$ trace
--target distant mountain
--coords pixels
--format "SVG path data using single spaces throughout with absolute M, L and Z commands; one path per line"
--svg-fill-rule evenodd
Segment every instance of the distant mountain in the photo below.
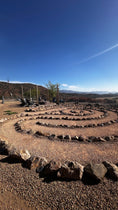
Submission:
M 33 90 L 35 89 L 36 91 L 36 86 L 35 84 L 27 83 L 12 83 L 4 82 L 0 82 L 0 99 L 3 95 L 6 98 L 17 98 L 22 96 L 22 86 L 23 88 L 23 93 L 26 94 L 28 92 L 30 92 L 30 89 Z M 38 89 L 40 93 L 40 96 L 43 98 L 47 98 L 48 94 L 48 92 L 47 88 L 38 85 Z
M 73 94 L 71 93 L 76 94 L 88 94 L 86 95 L 91 94 L 97 94 L 101 95 L 110 94 L 118 94 L 118 92 L 114 92 L 102 91 L 98 91 L 84 92 L 77 91 L 69 90 L 60 90 L 60 93 L 68 93 Z
M 67 90 L 60 90 L 60 93 L 81 93 L 77 91 Z

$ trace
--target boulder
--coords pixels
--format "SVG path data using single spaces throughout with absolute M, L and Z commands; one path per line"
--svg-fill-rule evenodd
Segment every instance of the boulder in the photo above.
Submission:
M 28 150 L 24 149 L 25 150 L 20 150 L 19 154 L 20 154 L 21 159 L 25 161 L 30 158 L 31 155 L 30 154 Z
M 7 142 L 9 141 L 5 141 L 2 139 L 0 139 L 0 154 L 4 154 L 7 155 L 8 153 L 8 149 L 11 145 Z
M 106 176 L 109 178 L 113 179 L 114 180 L 118 180 L 118 166 L 114 164 L 107 161 L 104 161 L 103 163 L 106 168 L 107 168 L 107 172 Z
M 44 177 L 55 176 L 57 175 L 57 172 L 61 166 L 61 165 L 60 161 L 56 161 L 52 160 L 50 162 L 43 167 L 39 167 L 39 173 L 40 177 Z
M 58 172 L 57 175 L 57 177 L 61 178 L 65 180 L 78 180 L 82 179 L 83 173 L 83 171 L 84 167 L 80 164 L 77 162 L 66 161 L 61 167 Z
M 38 169 L 36 168 L 41 167 L 47 164 L 47 160 L 44 158 L 39 157 L 35 156 L 31 156 L 30 158 L 26 160 L 25 165 L 27 168 L 32 169 Z
M 40 161 L 37 168 L 36 167 L 36 172 L 39 173 L 41 172 L 39 171 L 43 171 L 42 170 L 47 163 L 47 159 L 43 157 L 42 158 L 41 156 Z
M 90 163 L 84 167 L 84 176 L 85 178 L 90 180 L 94 182 L 100 182 L 103 177 L 104 177 L 107 172 L 107 170 L 105 166 L 103 166 L 105 165 L 101 163 L 99 164 L 94 164 Z
M 12 147 L 8 148 L 8 156 L 11 158 L 20 160 L 21 162 L 24 161 L 25 161 L 30 158 L 31 155 L 30 154 L 28 151 L 28 150 L 25 149 L 23 150 L 18 151 L 14 146 L 10 146 Z

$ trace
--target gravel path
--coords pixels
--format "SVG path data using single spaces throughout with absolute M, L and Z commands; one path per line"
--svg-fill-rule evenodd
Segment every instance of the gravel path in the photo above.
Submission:
M 6 139 L 11 143 L 15 145 L 15 147 L 28 149 L 31 153 L 42 156 L 46 157 L 49 160 L 53 159 L 66 160 L 68 159 L 73 160 L 77 160 L 81 163 L 85 163 L 89 161 L 94 161 L 98 162 L 101 161 L 106 160 L 114 162 L 118 162 L 118 141 L 114 142 L 94 143 L 81 143 L 69 142 L 51 141 L 46 138 L 37 138 L 27 134 L 23 134 L 19 133 L 14 130 L 14 124 L 17 120 L 17 119 L 4 123 L 0 129 L 1 137 L 3 137 L 3 139 Z M 101 128 L 97 130 L 101 132 Z M 109 131 L 106 130 L 107 134 Z M 118 129 L 113 128 L 116 130 Z M 116 126 L 115 124 L 114 127 Z M 75 128 L 73 131 L 74 132 Z
M 5 157 L 6 156 L 0 156 L 0 201 L 2 205 L 0 209 L 14 209 L 12 210 L 25 209 L 61 209 L 59 210 L 66 209 L 84 209 L 82 210 L 89 209 L 118 209 L 118 182 L 114 182 L 105 178 L 102 182 L 97 185 L 85 185 L 80 181 L 73 181 L 69 182 L 61 181 L 53 181 L 48 183 L 46 180 L 39 178 L 35 171 L 31 171 L 24 168 L 19 163 L 13 164 L 9 164 Z M 9 203 L 9 198 L 13 199 L 10 204 L 9 208 L 6 207 Z M 5 200 L 1 202 L 1 198 L 4 198 Z M 2 187 L 4 183 L 4 188 Z M 7 195 L 6 199 L 5 196 Z

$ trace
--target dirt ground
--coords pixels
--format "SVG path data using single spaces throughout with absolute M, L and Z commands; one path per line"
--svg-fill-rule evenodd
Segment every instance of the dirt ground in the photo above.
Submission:
M 100 184 L 93 186 L 89 186 L 79 181 L 73 182 L 63 182 L 59 181 L 47 182 L 39 178 L 35 171 L 30 171 L 24 168 L 18 163 L 12 164 L 8 162 L 7 157 L 0 155 L 0 209 L 68 209 L 118 209 L 118 182 L 114 182 L 105 178 Z M 88 162 L 100 162 L 104 160 L 112 161 L 114 163 L 118 163 L 118 142 L 107 142 L 101 144 L 85 143 L 63 142 L 55 141 L 51 141 L 45 138 L 36 138 L 26 134 L 22 134 L 15 131 L 14 125 L 19 119 L 11 119 L 3 123 L 0 123 L 0 137 L 7 140 L 12 143 L 18 148 L 24 148 L 28 149 L 31 154 L 39 155 L 45 157 L 49 160 L 53 159 L 57 159 L 63 161 L 68 159 L 73 160 L 78 160 L 80 163 L 85 165 Z M 19 113 L 24 112 L 25 108 L 19 106 L 19 102 L 6 102 L 2 105 L 0 101 L 0 119 L 10 117 L 15 118 L 15 113 L 9 117 L 5 111 L 10 110 L 10 111 Z M 117 124 L 108 128 L 112 129 L 104 131 L 107 128 L 98 128 L 103 129 L 100 133 L 108 132 L 114 134 L 118 134 L 118 129 Z M 34 122 L 26 120 L 23 125 L 26 129 L 34 126 Z M 114 119 L 117 115 L 109 113 L 108 119 L 101 119 L 105 121 L 109 119 Z M 51 128 L 50 132 L 57 132 L 62 132 L 62 129 Z M 94 132 L 89 128 L 84 132 L 89 133 Z M 78 131 L 74 130 L 68 132 L 75 132 L 75 136 Z M 33 128 L 36 130 L 39 129 L 39 126 Z M 48 128 L 40 128 L 43 129 L 47 132 Z M 55 124 L 55 121 L 51 121 L 51 123 Z M 64 121 L 59 123 L 65 123 Z M 98 132 L 98 129 L 95 130 Z

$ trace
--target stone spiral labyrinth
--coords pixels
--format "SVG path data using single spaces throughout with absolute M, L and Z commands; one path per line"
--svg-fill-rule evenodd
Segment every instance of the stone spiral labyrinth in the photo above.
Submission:
M 117 111 L 112 109 L 107 109 L 103 106 L 98 108 L 94 107 L 88 107 L 84 105 L 61 106 L 48 107 L 44 106 L 40 108 L 30 108 L 25 110 L 25 112 L 18 115 L 15 119 L 9 120 L 9 123 L 5 122 L 5 123 L 2 127 L 1 134 L 11 142 L 15 140 L 15 144 L 19 147 L 23 146 L 30 150 L 34 151 L 35 155 L 39 153 L 43 156 L 45 156 L 50 159 L 54 157 L 60 159 L 65 159 L 67 158 L 83 160 L 87 161 L 87 159 L 92 160 L 96 155 L 96 159 L 102 158 L 102 153 L 106 153 L 105 154 L 109 161 L 111 157 L 114 153 L 114 159 L 117 155 L 116 149 L 117 150 L 118 143 L 117 145 L 118 135 L 118 122 Z M 93 152 L 97 149 L 99 154 L 97 158 L 97 153 Z M 81 158 L 78 153 L 81 149 Z M 112 147 L 112 151 L 109 151 Z M 110 153 L 110 155 L 108 154 L 108 150 Z
M 32 114 L 26 114 L 27 118 L 19 120 L 15 125 L 15 127 L 16 131 L 29 134 L 38 137 L 44 136 L 51 140 L 76 141 L 88 141 L 86 142 L 107 141 L 117 139 L 117 133 L 118 121 L 117 114 L 111 111 L 101 110 L 77 110 L 77 107 L 76 110 L 68 108 L 62 109 L 64 108 L 60 109 L 56 109 L 52 111 L 45 111 L 41 113 L 38 113 L 32 116 Z

